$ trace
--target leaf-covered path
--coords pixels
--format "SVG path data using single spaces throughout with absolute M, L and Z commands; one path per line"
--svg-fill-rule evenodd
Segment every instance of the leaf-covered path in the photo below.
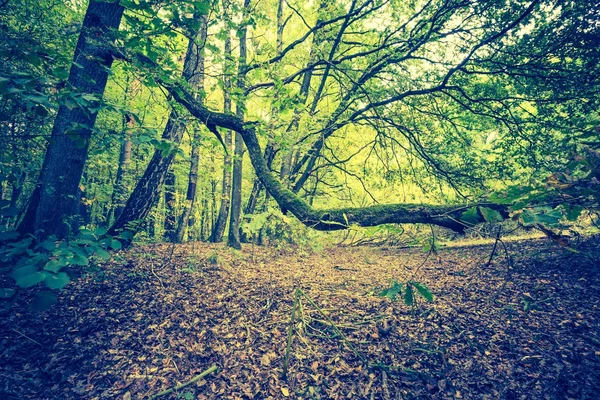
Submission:
M 0 397 L 4 399 L 142 399 L 189 380 L 214 364 L 220 369 L 175 394 L 171 398 L 226 399 L 407 399 L 412 398 L 429 399 L 597 399 L 600 376 L 600 285 L 597 260 L 586 253 L 575 254 L 538 240 L 508 244 L 513 268 L 509 268 L 503 249 L 486 268 L 492 245 L 444 249 L 429 257 L 417 250 L 382 248 L 332 248 L 317 254 L 257 247 L 252 257 L 250 245 L 243 254 L 218 246 L 195 244 L 172 247 L 165 245 L 136 247 L 97 273 L 70 284 L 61 294 L 59 303 L 46 313 L 35 314 L 19 309 L 3 316 L 0 331 Z M 392 279 L 403 281 L 412 278 L 427 285 L 437 298 L 431 303 L 419 303 L 415 309 L 374 295 Z M 305 299 L 300 302 L 294 326 L 288 381 L 281 377 L 295 289 L 301 288 L 323 313 Z M 371 366 L 365 365 L 338 336 L 327 320 L 333 321 Z M 590 241 L 585 245 L 590 252 L 599 244 Z

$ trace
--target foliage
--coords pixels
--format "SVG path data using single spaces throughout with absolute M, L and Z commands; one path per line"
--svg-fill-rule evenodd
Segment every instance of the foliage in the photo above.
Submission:
M 600 135 L 600 127 L 593 127 L 583 135 L 568 140 L 575 143 L 564 164 L 558 167 L 544 179 L 527 186 L 516 185 L 510 186 L 505 190 L 490 197 L 491 201 L 510 204 L 513 211 L 512 218 L 527 227 L 540 226 L 550 229 L 560 229 L 574 223 L 583 216 L 589 216 L 593 224 L 600 211 L 600 143 L 598 139 Z
M 96 260 L 104 263 L 112 258 L 109 251 L 120 250 L 122 245 L 119 239 L 106 235 L 106 230 L 102 228 L 97 228 L 93 231 L 83 229 L 75 236 L 69 240 L 58 241 L 52 236 L 40 242 L 36 242 L 35 238 L 30 237 L 17 241 L 5 241 L 4 246 L 0 248 L 0 263 L 4 266 L 3 271 L 11 275 L 17 288 L 4 288 L 0 290 L 3 299 L 9 302 L 16 301 L 18 290 L 36 288 L 42 284 L 48 289 L 61 291 L 71 280 L 69 272 L 72 272 L 82 267 L 87 267 Z M 49 308 L 56 302 L 56 295 L 51 291 L 37 292 L 30 305 L 33 309 L 42 310 Z M 3 232 L 4 237 L 15 237 L 14 231 Z
M 434 296 L 427 286 L 425 284 L 412 280 L 402 283 L 395 280 L 392 280 L 389 287 L 381 291 L 378 295 L 381 297 L 386 297 L 393 301 L 397 300 L 398 298 L 402 298 L 405 304 L 409 306 L 417 306 L 417 297 L 422 297 L 425 301 L 430 302 L 434 301 Z

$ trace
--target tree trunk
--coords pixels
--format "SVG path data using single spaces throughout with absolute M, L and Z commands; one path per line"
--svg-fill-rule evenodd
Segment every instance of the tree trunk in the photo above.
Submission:
M 280 177 L 283 182 L 290 182 L 287 178 L 293 178 L 292 170 L 294 149 L 290 148 L 283 152 L 282 161 L 280 171 Z M 309 68 L 304 74 L 299 93 L 299 97 L 303 106 L 307 102 L 313 75 L 313 69 Z M 307 65 L 313 64 L 317 59 L 319 53 L 318 51 L 318 47 L 324 39 L 322 31 L 320 29 L 315 35 L 311 47 Z M 294 132 L 298 129 L 301 112 L 299 108 L 295 108 L 292 120 L 286 129 L 286 133 Z M 315 25 L 318 25 L 321 21 L 327 8 L 327 4 L 326 0 L 322 0 L 320 4 L 319 15 Z
M 356 5 L 356 1 L 353 1 L 350 7 L 350 11 L 344 20 L 330 50 L 326 66 L 321 78 L 319 86 L 313 98 L 309 113 L 313 117 L 324 91 L 325 85 L 330 73 L 332 64 L 331 63 L 340 44 L 344 33 L 350 22 L 350 17 Z M 294 173 L 298 173 L 305 163 L 306 167 L 304 171 L 294 184 L 292 190 L 297 194 L 311 175 L 314 167 L 323 147 L 325 138 L 322 135 L 311 148 L 306 156 L 301 160 L 304 161 L 294 167 Z
M 190 167 L 185 205 L 175 233 L 175 242 L 182 243 L 185 232 L 189 224 L 190 216 L 193 210 L 195 202 L 198 177 L 198 171 L 200 156 L 200 147 L 199 149 L 200 136 L 196 131 L 192 140 Z M 204 53 L 201 49 L 197 56 L 197 63 L 193 80 L 193 84 L 197 87 L 197 91 L 200 93 L 204 92 L 204 84 L 205 64 Z M 199 42 L 204 43 L 207 37 L 207 24 L 205 18 L 201 16 L 199 37 L 198 38 Z
M 244 141 L 240 133 L 235 132 L 235 151 L 233 165 L 232 196 L 231 203 L 231 210 L 228 241 L 228 246 L 232 247 L 236 249 L 241 249 L 240 232 L 242 195 L 243 167 Z M 243 93 L 245 86 L 245 74 L 247 51 L 247 26 L 244 22 L 248 15 L 250 0 L 244 0 L 244 16 L 241 27 L 238 33 L 239 39 L 239 59 L 237 88 Z M 240 120 L 244 120 L 245 108 L 245 102 L 243 98 L 239 98 L 236 104 L 236 115 Z
M 175 243 L 182 243 L 185 232 L 189 224 L 191 214 L 195 204 L 198 176 L 198 170 L 200 158 L 200 151 L 198 143 L 199 139 L 199 135 L 195 135 L 193 140 L 190 167 L 187 192 L 186 197 L 186 203 L 183 211 L 178 223 L 177 229 L 175 233 Z
M 223 166 L 222 187 L 221 202 L 217 219 L 213 227 L 209 241 L 213 243 L 217 243 L 222 241 L 226 226 L 229 213 L 230 203 L 232 164 L 231 154 L 227 153 L 224 156 Z M 225 26 L 227 31 L 225 37 L 224 52 L 225 62 L 223 78 L 224 113 L 231 113 L 231 81 L 228 70 L 228 63 L 232 56 L 230 32 L 228 27 L 230 20 L 228 12 L 228 4 L 223 0 L 224 18 Z M 232 149 L 232 134 L 230 130 L 227 130 L 224 137 L 225 145 L 228 150 Z
M 250 195 L 248 201 L 244 210 L 244 215 L 253 214 L 256 208 L 257 203 L 263 188 L 258 177 L 254 180 L 254 184 Z M 264 157 L 268 167 L 271 168 L 275 154 L 276 153 L 272 142 L 269 142 L 265 148 Z
M 118 218 L 122 212 L 125 204 L 126 188 L 124 180 L 125 173 L 128 167 L 131 157 L 132 143 L 127 136 L 126 136 L 120 147 L 119 162 L 115 180 L 113 192 L 111 196 L 111 202 L 110 207 L 111 207 L 107 221 L 108 225 L 112 224 L 114 220 Z M 125 136 L 125 127 L 128 122 L 129 116 L 124 116 L 123 120 L 122 132 Z
M 38 232 L 42 238 L 55 234 L 60 238 L 66 237 L 70 230 L 68 219 L 77 211 L 76 202 L 78 195 L 80 182 L 87 157 L 90 136 L 98 113 L 90 110 L 97 106 L 104 92 L 113 58 L 110 47 L 113 41 L 113 36 L 110 31 L 118 29 L 124 9 L 118 2 L 110 2 L 91 0 L 88 6 L 75 51 L 68 82 L 78 93 L 93 96 L 96 100 L 88 101 L 74 108 L 61 105 L 56 117 L 40 175 L 39 182 L 31 197 L 27 211 L 18 229 L 21 235 Z
M 278 0 L 277 17 L 276 44 L 276 50 L 277 54 L 281 54 L 283 47 L 283 36 L 285 24 L 283 12 L 284 10 L 284 0 Z M 253 214 L 255 210 L 258 199 L 262 191 L 263 187 L 257 176 L 254 181 L 252 190 L 246 206 L 244 210 L 244 215 Z M 271 139 L 265 148 L 265 158 L 270 169 L 271 168 L 274 156 L 276 155 L 275 145 Z M 275 106 L 271 111 L 272 116 L 272 120 L 278 120 L 278 110 Z M 242 239 L 245 243 L 244 235 L 242 235 Z
M 143 221 L 147 216 L 159 195 L 162 186 L 176 154 L 176 149 L 181 141 L 185 128 L 185 124 L 181 122 L 177 113 L 172 110 L 161 138 L 171 141 L 173 147 L 165 155 L 162 150 L 156 149 L 151 160 L 144 173 L 127 202 L 121 214 L 110 229 L 108 234 L 115 235 L 124 230 L 136 233 L 140 228 Z M 195 93 L 198 74 L 196 69 L 198 65 L 198 59 L 200 52 L 199 46 L 203 46 L 205 42 L 200 42 L 196 40 L 190 40 L 188 46 L 184 63 L 183 76 Z M 201 28 L 195 37 L 201 36 Z
M 175 211 L 176 195 L 176 176 L 172 168 L 168 172 L 165 181 L 164 195 L 165 201 L 165 209 L 164 232 L 163 236 L 166 241 L 172 242 L 174 239 L 176 219 Z

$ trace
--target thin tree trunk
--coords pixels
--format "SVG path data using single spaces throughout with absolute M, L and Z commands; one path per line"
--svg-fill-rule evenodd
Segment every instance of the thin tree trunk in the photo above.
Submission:
M 39 182 L 31 197 L 28 208 L 18 229 L 21 235 L 38 232 L 42 239 L 55 233 L 60 239 L 66 237 L 71 229 L 67 221 L 76 211 L 76 201 L 78 197 L 79 185 L 88 154 L 89 141 L 98 113 L 90 110 L 97 106 L 103 94 L 113 60 L 110 48 L 113 38 L 110 30 L 118 30 L 124 9 L 118 2 L 110 2 L 91 0 L 88 6 L 74 55 L 68 82 L 76 91 L 97 98 L 87 106 L 71 108 L 61 104 L 56 117 L 40 175 Z
M 176 195 L 176 176 L 172 168 L 168 172 L 165 181 L 164 195 L 165 201 L 165 209 L 164 232 L 163 236 L 166 241 L 172 242 L 174 239 L 176 219 L 175 211 Z
M 294 164 L 294 150 L 291 148 L 283 152 L 283 157 L 280 172 L 280 179 L 284 182 L 289 183 L 288 177 L 293 178 L 292 167 Z M 307 103 L 313 75 L 313 69 L 311 68 L 304 73 L 302 82 L 299 93 L 299 97 L 303 105 Z M 320 29 L 315 35 L 311 47 L 307 65 L 313 64 L 317 59 L 319 53 L 317 50 L 323 39 L 323 34 Z M 294 132 L 298 129 L 301 112 L 299 108 L 294 110 L 294 114 L 291 121 L 286 130 L 286 133 Z M 318 25 L 322 20 L 323 14 L 327 8 L 327 4 L 326 0 L 322 0 L 320 4 L 319 15 L 316 25 Z
M 179 118 L 175 110 L 172 110 L 161 138 L 171 141 L 174 147 L 165 154 L 162 150 L 156 149 L 143 175 L 130 196 L 121 214 L 110 229 L 109 234 L 115 235 L 125 230 L 135 233 L 139 230 L 143 221 L 147 216 L 160 193 L 162 186 L 176 154 L 176 148 L 181 141 L 186 126 Z M 188 46 L 182 75 L 196 94 L 194 81 L 197 74 L 198 59 L 200 48 L 205 43 L 190 39 Z M 197 38 L 201 35 L 200 31 L 193 36 Z
M 244 210 L 244 215 L 253 214 L 256 208 L 257 203 L 261 193 L 264 188 L 260 181 L 257 177 L 254 182 L 252 190 L 249 197 L 248 201 Z M 265 148 L 264 155 L 265 160 L 269 168 L 271 168 L 275 154 L 275 150 L 273 142 L 269 142 Z
M 186 197 L 186 202 L 175 233 L 175 243 L 182 243 L 185 232 L 189 224 L 191 214 L 195 204 L 198 176 L 198 170 L 200 158 L 200 151 L 198 143 L 199 135 L 195 135 L 193 140 L 191 158 L 187 192 Z
M 349 24 L 350 20 L 349 15 L 353 12 L 356 5 L 356 0 L 353 0 L 348 14 L 344 20 L 330 50 L 327 63 L 318 88 L 313 99 L 309 112 L 312 117 L 315 114 L 317 106 L 322 97 L 326 82 L 329 76 L 332 64 L 331 63 L 340 44 L 344 33 Z M 306 164 L 306 167 L 304 171 L 294 184 L 292 189 L 294 193 L 298 193 L 311 175 L 317 160 L 320 155 L 326 138 L 322 135 L 311 148 L 306 156 L 302 159 L 300 163 L 294 167 L 294 174 L 299 172 L 302 166 Z
M 221 202 L 217 219 L 213 227 L 209 241 L 213 243 L 217 243 L 222 241 L 226 226 L 229 214 L 232 172 L 232 160 L 230 154 L 224 154 L 223 168 Z M 225 63 L 224 68 L 223 79 L 224 113 L 231 113 L 231 99 L 230 95 L 231 89 L 231 80 L 229 76 L 228 67 L 229 60 L 232 58 L 231 41 L 229 29 L 229 23 L 230 21 L 228 7 L 228 2 L 225 0 L 223 2 L 225 28 L 227 31 L 225 36 L 224 53 Z M 232 134 L 230 130 L 227 130 L 224 137 L 225 145 L 228 150 L 232 149 Z
M 279 55 L 283 48 L 283 36 L 285 24 L 283 16 L 284 2 L 283 0 L 278 0 L 277 19 L 276 51 Z M 246 215 L 254 213 L 258 199 L 260 196 L 263 187 L 258 177 L 256 177 L 246 206 L 244 212 Z M 276 152 L 274 144 L 270 138 L 265 149 L 265 159 L 270 169 Z M 278 120 L 278 111 L 275 106 L 272 110 L 272 120 Z
M 189 223 L 190 216 L 193 210 L 195 202 L 198 177 L 198 170 L 200 158 L 200 147 L 199 149 L 200 136 L 196 131 L 192 140 L 192 144 L 189 177 L 188 178 L 188 185 L 185 205 L 175 233 L 175 242 L 182 243 L 184 235 Z M 195 69 L 195 73 L 193 79 L 193 83 L 197 88 L 200 93 L 204 92 L 205 59 L 202 49 L 197 56 L 197 65 Z M 205 17 L 201 17 L 200 26 L 200 31 L 198 40 L 203 43 L 207 40 L 207 26 Z
M 125 136 L 124 140 L 121 144 L 119 158 L 119 162 L 115 180 L 113 192 L 111 198 L 111 202 L 109 216 L 107 219 L 108 225 L 112 224 L 114 220 L 118 218 L 122 212 L 125 204 L 126 187 L 124 181 L 125 171 L 126 173 L 131 157 L 132 147 L 132 143 L 128 136 Z M 126 134 L 125 129 L 126 125 L 129 121 L 130 116 L 124 116 L 122 130 L 123 135 Z
M 228 246 L 237 249 L 241 249 L 240 232 L 242 195 L 243 167 L 244 141 L 240 133 L 235 132 L 235 151 L 233 165 L 232 191 L 231 210 L 228 240 Z M 248 15 L 250 0 L 244 0 L 244 6 L 243 8 L 244 16 L 241 27 L 238 34 L 239 38 L 239 58 L 237 87 L 243 92 L 245 85 L 245 74 L 247 51 L 247 26 L 244 22 Z M 245 108 L 245 104 L 244 99 L 240 98 L 236 104 L 236 115 L 240 120 L 244 120 Z

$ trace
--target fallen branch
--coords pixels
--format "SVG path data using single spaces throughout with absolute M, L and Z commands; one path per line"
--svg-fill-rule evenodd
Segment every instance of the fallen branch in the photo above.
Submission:
M 208 375 L 214 372 L 217 372 L 218 369 L 216 365 L 214 365 L 209 368 L 185 383 L 179 385 L 163 391 L 151 396 L 150 399 L 152 400 L 182 389 L 194 383 Z

